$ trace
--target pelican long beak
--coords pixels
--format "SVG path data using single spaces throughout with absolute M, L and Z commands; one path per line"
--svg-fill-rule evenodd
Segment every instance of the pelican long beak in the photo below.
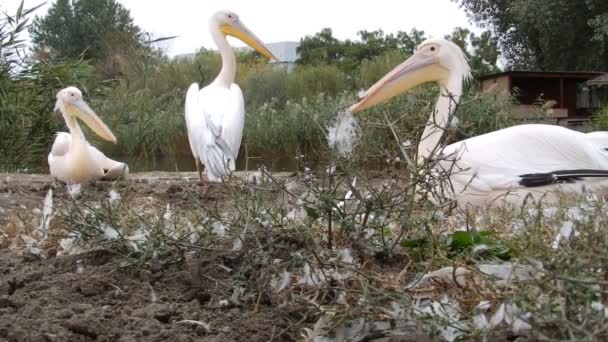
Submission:
M 99 136 L 104 139 L 111 142 L 116 143 L 117 139 L 108 127 L 88 105 L 84 100 L 80 100 L 71 104 L 76 108 L 76 115 Z
M 382 103 L 420 84 L 439 80 L 447 70 L 440 66 L 437 56 L 428 56 L 423 53 L 418 52 L 392 70 L 367 90 L 356 104 L 352 105 L 348 110 L 352 113 L 357 113 L 374 106 Z
M 220 29 L 224 34 L 232 36 L 242 41 L 251 47 L 270 60 L 279 61 L 257 36 L 250 31 L 246 26 L 239 21 L 235 22 L 237 23 L 231 24 L 224 24 L 220 26 Z

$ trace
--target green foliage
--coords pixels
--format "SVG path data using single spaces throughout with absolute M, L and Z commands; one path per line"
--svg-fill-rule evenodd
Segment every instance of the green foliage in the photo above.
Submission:
M 447 251 L 449 257 L 456 257 L 464 254 L 476 257 L 482 259 L 498 258 L 504 260 L 510 259 L 512 252 L 508 246 L 503 242 L 496 238 L 495 234 L 490 231 L 484 231 L 470 230 L 468 231 L 458 231 L 442 236 L 434 243 L 427 237 L 404 240 L 401 241 L 401 246 L 408 250 L 415 252 L 419 255 L 432 254 L 432 248 Z
M 93 77 L 93 68 L 83 61 L 55 60 L 28 64 L 21 56 L 24 41 L 22 35 L 28 26 L 28 16 L 37 8 L 23 9 L 23 2 L 15 15 L 7 15 L 0 19 L 1 64 L 0 77 L 0 136 L 2 140 L 0 147 L 0 164 L 3 170 L 22 170 L 39 171 L 44 163 L 50 142 L 56 132 L 61 129 L 61 121 L 53 117 L 52 113 L 55 101 L 55 91 L 68 85 L 76 85 L 86 92 L 89 88 L 88 81 Z
M 347 40 L 341 41 L 334 37 L 331 28 L 324 28 L 322 31 L 312 36 L 307 36 L 301 40 L 300 44 L 297 51 L 299 56 L 296 62 L 301 65 L 336 65 L 346 74 L 352 75 L 364 60 L 373 58 L 384 54 L 392 50 L 397 50 L 406 55 L 412 54 L 415 50 L 416 46 L 424 40 L 425 36 L 424 32 L 413 29 L 409 34 L 405 32 L 400 31 L 396 34 L 385 34 L 382 30 L 372 31 L 359 31 L 358 34 L 360 38 L 356 41 Z
M 52 114 L 55 102 L 55 91 L 67 85 L 75 85 L 84 91 L 88 88 L 86 83 L 94 74 L 92 67 L 82 62 L 54 61 L 53 63 L 39 62 L 24 70 L 10 80 L 0 95 L 0 134 L 4 142 L 0 145 L 0 165 L 6 170 L 31 170 L 39 171 L 45 163 L 47 153 L 55 132 L 63 130 L 63 121 Z
M 76 59 L 81 56 L 98 61 L 119 54 L 123 54 L 135 47 L 141 47 L 140 36 L 141 32 L 139 27 L 134 24 L 129 11 L 121 4 L 114 0 L 57 0 L 51 7 L 45 17 L 36 17 L 30 30 L 33 42 L 40 55 L 50 52 L 51 56 Z
M 301 40 L 298 50 L 299 57 L 296 62 L 300 65 L 335 65 L 346 74 L 355 77 L 359 68 L 368 68 L 366 62 L 376 60 L 387 57 L 391 58 L 395 57 L 400 58 L 399 62 L 414 53 L 418 45 L 426 38 L 424 32 L 414 29 L 409 33 L 400 31 L 395 34 L 386 34 L 382 30 L 372 31 L 358 31 L 359 39 L 354 41 L 350 40 L 341 41 L 334 37 L 331 28 L 326 28 L 312 36 L 307 36 Z M 498 71 L 496 64 L 498 58 L 497 39 L 489 32 L 485 32 L 479 37 L 465 28 L 456 28 L 453 33 L 445 38 L 455 42 L 465 51 L 470 60 L 474 76 L 479 76 Z M 371 81 L 365 77 L 361 81 L 355 78 L 356 82 L 367 84 Z
M 608 2 L 601 0 L 574 1 L 564 0 L 453 0 L 459 3 L 479 26 L 488 27 L 499 40 L 503 52 L 511 68 L 518 69 L 563 70 L 569 71 L 578 70 L 608 70 L 607 20 Z
M 513 117 L 511 112 L 514 101 L 512 97 L 508 95 L 492 95 L 480 96 L 476 93 L 476 89 L 472 87 L 466 95 L 460 105 L 456 114 L 458 119 L 456 126 L 453 130 L 454 141 L 458 141 L 494 131 L 514 125 L 516 121 Z
M 607 131 L 608 129 L 608 106 L 605 106 L 597 112 L 594 116 L 593 118 L 593 122 L 594 130 L 603 131 Z
M 452 35 L 447 35 L 445 38 L 457 44 L 465 53 L 469 61 L 474 78 L 489 74 L 495 73 L 500 71 L 496 64 L 498 57 L 498 39 L 491 34 L 488 30 L 484 32 L 479 36 L 465 28 L 458 27 L 453 30 Z
M 22 54 L 22 50 L 26 48 L 25 40 L 20 35 L 27 29 L 29 20 L 29 15 L 43 5 L 41 5 L 28 9 L 24 9 L 24 3 L 22 0 L 15 15 L 4 14 L 3 18 L 0 18 L 0 81 L 4 84 L 15 68 L 19 66 L 23 61 Z M 0 87 L 1 91 L 4 87 Z

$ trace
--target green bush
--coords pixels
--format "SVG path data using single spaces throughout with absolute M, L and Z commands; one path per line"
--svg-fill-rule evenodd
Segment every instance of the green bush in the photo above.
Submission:
M 608 106 L 605 106 L 602 108 L 594 115 L 593 120 L 593 126 L 594 130 L 604 131 L 608 130 Z

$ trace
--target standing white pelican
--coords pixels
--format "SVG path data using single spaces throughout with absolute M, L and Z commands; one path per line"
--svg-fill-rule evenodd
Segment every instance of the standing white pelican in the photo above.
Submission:
M 242 137 L 245 116 L 244 101 L 242 92 L 238 85 L 234 83 L 236 72 L 236 58 L 227 40 L 226 35 L 236 37 L 258 51 L 267 58 L 277 60 L 274 56 L 254 34 L 243 24 L 235 12 L 221 11 L 213 15 L 210 20 L 210 32 L 219 50 L 222 60 L 222 67 L 220 73 L 211 84 L 199 90 L 199 84 L 193 83 L 186 94 L 185 109 L 185 115 L 191 149 L 196 163 L 199 185 L 203 185 L 201 161 L 204 164 L 209 181 L 216 182 L 221 182 L 223 177 L 235 169 L 235 162 L 237 158 Z
M 116 138 L 110 130 L 82 98 L 82 92 L 77 87 L 68 87 L 58 92 L 55 111 L 59 110 L 63 116 L 70 133 L 58 132 L 48 158 L 51 177 L 67 184 L 79 184 L 104 179 L 116 179 L 128 175 L 128 165 L 110 159 L 97 149 L 88 143 L 78 123 L 77 118 L 81 120 L 103 139 L 116 143 Z
M 431 115 L 422 136 L 418 149 L 418 161 L 434 158 L 435 172 L 448 172 L 452 190 L 448 191 L 461 207 L 469 205 L 482 206 L 508 203 L 520 205 L 528 193 L 538 200 L 556 201 L 561 193 L 582 193 L 586 191 L 603 193 L 608 187 L 608 132 L 582 133 L 554 125 L 528 124 L 511 127 L 461 141 L 441 148 L 441 138 L 449 123 L 449 119 L 463 93 L 463 82 L 470 77 L 470 69 L 463 51 L 455 44 L 443 39 L 429 39 L 421 44 L 414 55 L 395 68 L 370 88 L 359 102 L 350 107 L 351 112 L 356 113 L 385 101 L 422 83 L 437 82 L 441 92 L 435 110 Z

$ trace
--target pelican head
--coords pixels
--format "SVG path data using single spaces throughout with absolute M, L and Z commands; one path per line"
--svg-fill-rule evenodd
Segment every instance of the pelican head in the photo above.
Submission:
M 236 13 L 229 11 L 219 11 L 212 16 L 211 21 L 211 25 L 218 27 L 223 34 L 234 37 L 242 41 L 257 51 L 268 59 L 278 61 L 278 60 L 257 36 L 250 31 L 241 21 Z
M 418 85 L 429 82 L 436 82 L 446 87 L 449 80 L 455 77 L 460 82 L 470 77 L 470 69 L 464 52 L 454 43 L 444 39 L 428 39 L 419 45 L 415 53 L 405 61 L 396 67 L 368 89 L 358 102 L 349 108 L 352 113 L 356 113 L 384 102 Z
M 70 86 L 58 92 L 56 98 L 55 111 L 61 111 L 67 123 L 77 118 L 81 120 L 103 139 L 116 143 L 117 139 L 107 126 L 82 98 L 82 93 L 77 87 Z

